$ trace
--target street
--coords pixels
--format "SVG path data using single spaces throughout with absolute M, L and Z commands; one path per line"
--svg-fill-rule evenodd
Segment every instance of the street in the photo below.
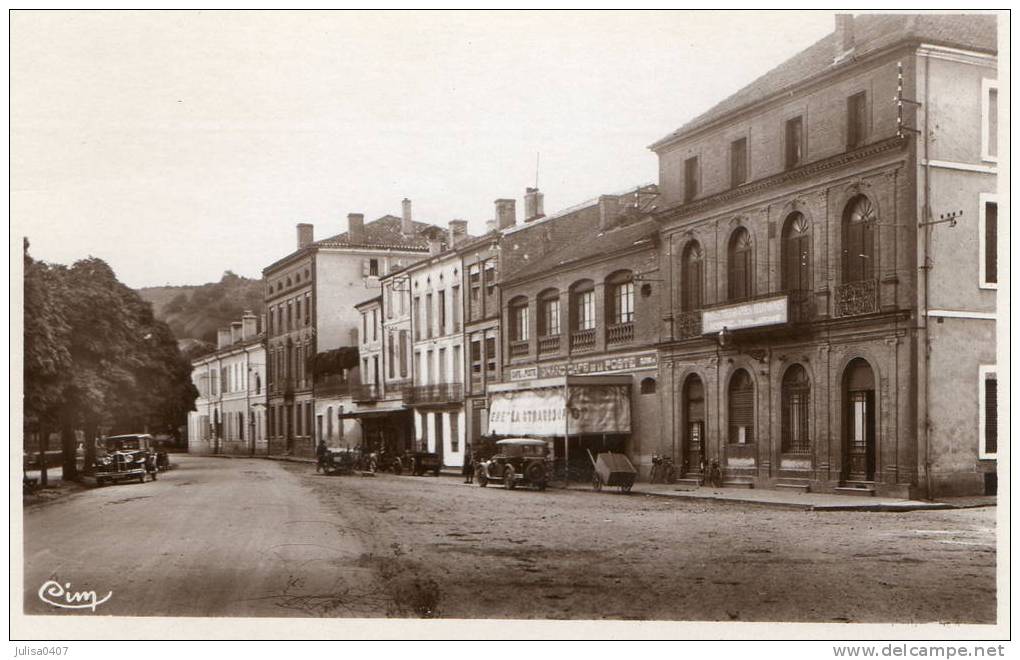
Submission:
M 632 496 L 553 489 L 543 492 L 463 485 L 454 477 L 319 476 L 311 464 L 174 455 L 178 467 L 152 482 L 95 488 L 25 510 L 25 612 L 30 614 L 93 613 L 89 610 L 62 610 L 39 600 L 39 587 L 51 578 L 73 590 L 113 594 L 95 613 L 146 616 L 240 616 L 423 617 L 762 621 L 994 623 L 995 614 L 995 508 L 890 513 L 798 511 L 731 502 L 680 501 L 640 495 L 640 483 Z

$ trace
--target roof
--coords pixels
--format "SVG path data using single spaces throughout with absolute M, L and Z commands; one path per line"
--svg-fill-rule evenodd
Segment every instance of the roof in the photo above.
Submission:
M 428 251 L 430 234 L 437 237 L 446 245 L 447 231 L 435 225 L 421 222 L 412 222 L 413 233 L 407 236 L 401 232 L 402 219 L 392 215 L 385 215 L 364 225 L 362 240 L 355 242 L 351 241 L 348 231 L 314 242 L 312 246 L 323 247 L 366 247 L 424 251 Z
M 356 248 L 383 249 L 420 252 L 428 253 L 430 236 L 439 238 L 445 250 L 447 243 L 447 230 L 433 224 L 413 221 L 411 235 L 402 234 L 402 218 L 387 214 L 364 225 L 362 238 L 357 243 L 350 240 L 349 231 L 316 241 L 277 260 L 263 269 L 264 274 L 286 262 L 296 255 L 305 254 L 319 248 Z
M 656 222 L 648 217 L 635 223 L 615 227 L 609 230 L 592 235 L 592 225 L 588 222 L 575 224 L 572 238 L 565 240 L 562 248 L 551 251 L 516 269 L 507 278 L 507 282 L 514 281 L 549 271 L 558 270 L 570 264 L 594 257 L 616 253 L 650 240 L 657 232 L 658 226 Z
M 649 147 L 654 150 L 685 134 L 706 126 L 727 115 L 764 100 L 818 75 L 852 65 L 855 60 L 905 41 L 913 41 L 991 53 L 997 52 L 997 16 L 987 14 L 931 14 L 909 15 L 882 14 L 878 15 L 861 15 L 854 18 L 854 48 L 850 57 L 834 64 L 836 33 L 832 33 L 766 73 Z
M 370 306 L 373 304 L 381 304 L 382 300 L 382 295 L 378 295 L 355 304 L 354 307 L 357 309 Z

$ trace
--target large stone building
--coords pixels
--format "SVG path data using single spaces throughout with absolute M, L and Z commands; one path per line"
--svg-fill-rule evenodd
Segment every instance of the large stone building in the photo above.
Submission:
M 241 319 L 218 331 L 217 350 L 192 361 L 192 380 L 199 393 L 194 409 L 188 416 L 188 452 L 199 454 L 261 455 L 267 454 L 265 407 L 266 395 L 264 334 L 258 331 L 258 318 L 248 311 Z
M 984 16 L 837 16 L 836 31 L 651 146 L 659 158 L 661 247 L 663 339 L 660 345 L 660 396 L 666 452 L 692 476 L 718 461 L 726 483 L 914 496 L 994 491 L 996 429 L 996 159 L 997 91 L 995 18 Z
M 314 356 L 343 347 L 356 347 L 360 315 L 354 305 L 380 292 L 379 280 L 392 269 L 408 265 L 428 254 L 428 239 L 422 232 L 427 229 L 443 233 L 443 229 L 412 220 L 411 201 L 404 199 L 401 217 L 387 215 L 366 224 L 361 213 L 348 214 L 348 231 L 315 242 L 312 224 L 297 224 L 297 250 L 262 270 L 266 288 L 268 383 L 268 424 L 271 454 L 314 455 L 316 405 L 314 399 Z

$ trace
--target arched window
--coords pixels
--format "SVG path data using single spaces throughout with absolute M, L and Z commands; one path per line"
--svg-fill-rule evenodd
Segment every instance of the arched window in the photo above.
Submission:
M 643 379 L 640 384 L 640 394 L 654 394 L 656 391 L 656 379 L 649 377 Z
M 634 290 L 633 273 L 628 270 L 615 273 L 606 279 L 606 284 L 607 298 L 606 296 L 607 318 L 610 324 L 616 325 L 633 322 L 634 318 Z
M 810 226 L 806 217 L 798 211 L 788 216 L 783 226 L 782 241 L 782 285 L 784 290 L 790 292 L 807 290 L 811 288 L 810 275 Z
M 694 311 L 700 309 L 703 304 L 704 262 L 703 254 L 700 244 L 696 241 L 691 241 L 684 249 L 682 259 L 681 306 L 681 311 Z
M 749 298 L 752 294 L 752 244 L 750 235 L 746 229 L 742 227 L 736 230 L 731 237 L 728 249 L 728 298 L 732 301 L 737 301 Z
M 782 448 L 784 452 L 806 452 L 810 450 L 809 421 L 810 383 L 805 370 L 801 365 L 794 364 L 786 371 L 782 383 Z
M 560 294 L 558 290 L 554 289 L 548 289 L 543 291 L 539 294 L 538 315 L 538 332 L 540 337 L 546 337 L 559 336 L 561 332 L 560 321 Z
M 595 304 L 594 283 L 590 280 L 583 280 L 574 284 L 571 288 L 571 325 L 573 331 L 595 330 Z
M 734 373 L 729 385 L 729 443 L 734 444 L 748 444 L 754 442 L 753 428 L 754 412 L 754 387 L 750 376 L 746 370 L 740 369 Z
M 527 298 L 521 296 L 512 300 L 509 305 L 510 315 L 510 337 L 511 341 L 517 341 L 521 342 L 529 340 L 529 311 Z
M 842 276 L 845 283 L 869 280 L 873 278 L 874 268 L 874 225 L 877 220 L 876 211 L 870 199 L 863 195 L 859 195 L 850 200 L 844 211 L 842 225 L 843 251 Z

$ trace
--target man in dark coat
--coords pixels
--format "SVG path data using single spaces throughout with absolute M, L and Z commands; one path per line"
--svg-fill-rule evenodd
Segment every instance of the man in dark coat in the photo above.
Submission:
M 466 445 L 463 463 L 462 473 L 465 478 L 465 482 L 463 483 L 469 484 L 473 483 L 474 471 L 474 467 L 470 443 Z

